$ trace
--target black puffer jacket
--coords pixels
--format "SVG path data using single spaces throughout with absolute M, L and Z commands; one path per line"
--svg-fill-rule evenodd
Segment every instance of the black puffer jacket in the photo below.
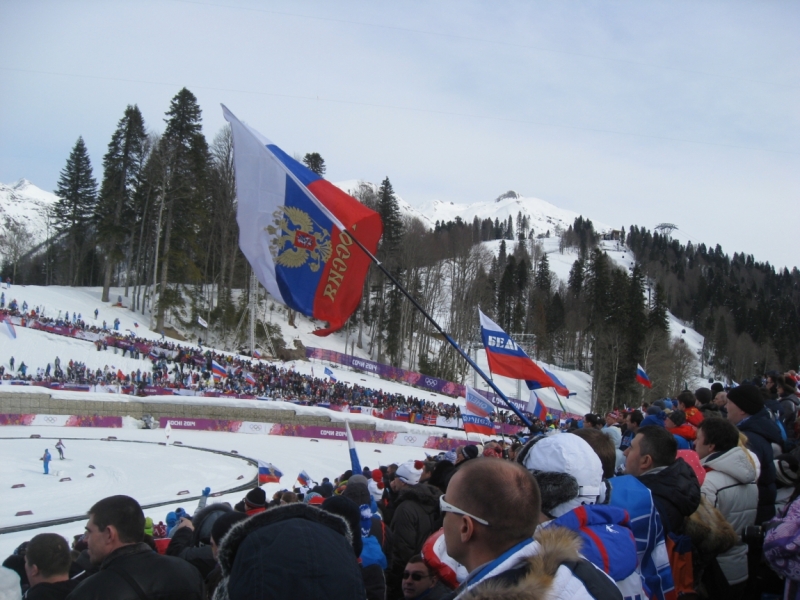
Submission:
M 301 503 L 295 503 L 269 509 L 235 525 L 224 538 L 218 554 L 222 578 L 214 594 L 214 600 L 226 600 L 231 597 L 250 598 L 335 600 L 341 598 L 365 600 L 365 592 L 360 569 L 351 543 L 352 535 L 350 527 L 342 517 Z
M 402 580 L 402 574 L 409 559 L 420 551 L 426 539 L 441 525 L 439 511 L 439 498 L 442 494 L 439 489 L 425 483 L 405 487 L 399 492 L 391 525 L 391 529 L 393 541 L 393 554 L 387 578 L 387 587 L 392 591 L 399 591 Z
M 684 529 L 684 521 L 699 507 L 701 495 L 699 482 L 692 468 L 679 457 L 672 465 L 654 473 L 649 471 L 638 478 L 644 485 L 650 489 L 666 533 L 682 534 Z
M 161 556 L 144 543 L 125 545 L 109 554 L 102 563 L 98 572 L 85 580 L 68 596 L 68 600 L 140 600 L 142 595 L 136 591 L 135 586 L 125 578 L 128 577 L 140 587 L 146 597 L 161 600 L 204 600 L 203 581 L 196 569 L 185 561 L 174 557 Z
M 761 466 L 761 471 L 757 483 L 759 494 L 758 510 L 756 516 L 756 524 L 758 525 L 775 516 L 776 484 L 776 473 L 774 463 L 773 443 L 783 449 L 784 445 L 779 427 L 771 419 L 766 409 L 762 409 L 759 413 L 748 418 L 737 426 L 748 439 L 747 447 L 757 456 Z

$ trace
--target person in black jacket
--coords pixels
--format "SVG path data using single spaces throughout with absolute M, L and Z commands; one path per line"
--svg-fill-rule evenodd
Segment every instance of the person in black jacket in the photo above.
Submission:
M 233 526 L 223 540 L 218 552 L 218 558 L 222 577 L 214 594 L 215 600 L 240 600 L 262 598 L 278 599 L 351 600 L 366 600 L 364 585 L 352 543 L 354 534 L 345 519 L 339 516 L 302 503 L 294 503 L 269 509 Z
M 750 384 L 743 384 L 727 392 L 728 421 L 734 424 L 748 438 L 747 446 L 757 457 L 760 463 L 761 469 L 757 482 L 759 498 L 755 524 L 759 525 L 775 516 L 776 484 L 776 476 L 773 447 L 783 449 L 784 445 L 779 427 L 771 418 L 764 406 L 764 401 L 758 388 Z
M 442 494 L 439 489 L 425 483 L 419 483 L 424 467 L 421 461 L 410 461 L 400 465 L 391 484 L 393 490 L 398 494 L 391 524 L 393 543 L 392 559 L 387 575 L 387 590 L 389 599 L 402 597 L 402 575 L 409 559 L 420 552 L 425 541 L 441 524 L 441 517 L 439 511 L 439 498 Z
M 109 497 L 99 501 L 90 509 L 86 532 L 89 556 L 93 564 L 99 565 L 99 571 L 86 579 L 68 596 L 68 600 L 141 600 L 145 598 L 157 598 L 161 600 L 204 600 L 203 582 L 197 570 L 185 561 L 174 557 L 159 555 L 143 542 L 145 517 L 137 501 L 127 496 L 119 495 Z
M 26 596 L 27 600 L 63 600 L 80 582 L 69 578 L 70 567 L 72 562 L 68 543 L 62 536 L 51 533 L 44 533 L 34 536 L 29 542 L 25 557 L 25 569 L 30 586 L 31 586 Z
M 637 477 L 641 483 L 650 489 L 666 534 L 671 532 L 683 534 L 685 521 L 700 505 L 700 484 L 692 468 L 682 459 L 677 457 L 677 443 L 674 436 L 665 428 L 655 425 L 648 425 L 639 429 L 630 446 L 625 452 L 626 460 L 626 473 Z

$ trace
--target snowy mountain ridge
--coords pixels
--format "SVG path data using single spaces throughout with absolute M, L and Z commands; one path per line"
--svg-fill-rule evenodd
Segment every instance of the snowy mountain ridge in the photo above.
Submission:
M 47 211 L 59 199 L 56 195 L 41 189 L 29 181 L 24 178 L 10 185 L 0 183 L 0 235 L 12 224 L 24 226 L 31 238 L 33 245 L 40 243 L 46 239 L 48 227 Z

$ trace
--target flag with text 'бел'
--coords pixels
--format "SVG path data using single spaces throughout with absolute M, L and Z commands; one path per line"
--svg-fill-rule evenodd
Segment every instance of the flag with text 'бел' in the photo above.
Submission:
M 238 207 L 239 245 L 261 283 L 275 299 L 301 314 L 330 323 L 328 327 L 314 332 L 319 335 L 326 335 L 341 328 L 359 304 L 370 259 L 355 243 L 348 230 L 374 255 L 383 230 L 380 216 L 291 157 L 277 146 L 238 119 L 223 105 L 224 118 L 230 123 L 233 138 Z
M 521 380 L 536 382 L 542 387 L 555 387 L 555 383 L 524 351 L 503 329 L 479 310 L 482 340 L 486 351 L 489 368 L 493 375 L 498 375 Z

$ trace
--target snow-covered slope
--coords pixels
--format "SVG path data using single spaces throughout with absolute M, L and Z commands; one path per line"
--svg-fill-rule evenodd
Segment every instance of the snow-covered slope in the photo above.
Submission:
M 22 225 L 27 229 L 32 247 L 46 238 L 48 228 L 46 215 L 47 211 L 58 199 L 56 195 L 41 189 L 25 179 L 21 179 L 12 185 L 0 184 L 0 234 L 12 223 Z

